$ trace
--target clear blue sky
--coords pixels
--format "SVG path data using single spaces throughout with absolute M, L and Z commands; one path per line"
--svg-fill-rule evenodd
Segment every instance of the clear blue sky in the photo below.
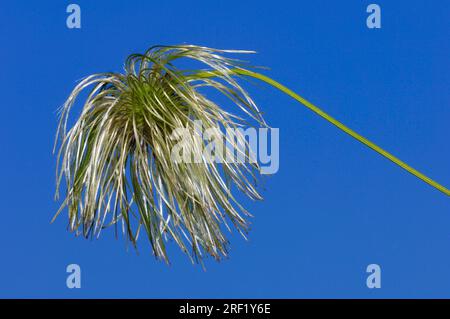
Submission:
M 271 126 L 280 128 L 280 171 L 264 181 L 264 202 L 244 202 L 254 216 L 249 242 L 236 235 L 231 236 L 231 258 L 220 263 L 207 259 L 207 272 L 192 264 L 171 244 L 172 265 L 168 266 L 153 259 L 145 241 L 141 242 L 139 255 L 108 231 L 98 240 L 79 239 L 66 231 L 67 215 L 61 215 L 53 225 L 49 223 L 59 204 L 53 201 L 55 159 L 51 152 L 57 123 L 55 110 L 63 103 L 77 80 L 91 73 L 106 71 L 120 71 L 127 54 L 144 51 L 149 45 L 189 43 L 221 48 L 257 50 L 252 63 L 270 67 L 268 74 L 317 104 L 348 125 L 446 186 L 450 186 L 450 89 L 450 1 L 239 1 L 76 1 L 82 8 L 82 30 L 71 30 L 66 27 L 66 7 L 70 1 L 3 1 L 0 6 L 1 71 L 0 80 L 2 118 L 0 128 L 2 182 L 0 186 L 1 214 L 0 297 L 399 297 L 450 297 L 450 203 L 448 198 L 369 150 L 281 93 L 263 85 L 248 88 Z M 366 26 L 366 6 L 372 2 L 380 4 L 382 9 L 382 29 L 370 31 Z M 382 270 L 382 289 L 370 290 L 366 287 L 366 265 L 378 263 Z M 66 289 L 66 265 L 78 263 L 82 270 L 82 289 Z

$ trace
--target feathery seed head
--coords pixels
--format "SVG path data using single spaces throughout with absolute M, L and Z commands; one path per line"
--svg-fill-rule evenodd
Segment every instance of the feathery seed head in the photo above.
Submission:
M 262 199 L 253 183 L 257 178 L 259 167 L 257 163 L 215 162 L 208 161 L 202 154 L 202 148 L 194 142 L 185 145 L 191 153 L 199 155 L 200 162 L 173 162 L 170 154 L 178 142 L 172 134 L 178 128 L 193 128 L 196 121 L 200 121 L 204 128 L 219 128 L 219 134 L 235 147 L 239 142 L 227 139 L 224 133 L 225 129 L 242 127 L 250 121 L 265 128 L 266 124 L 254 102 L 236 80 L 237 76 L 233 69 L 244 69 L 245 63 L 224 57 L 225 53 L 251 53 L 247 51 L 229 51 L 189 45 L 176 46 L 154 46 L 144 54 L 132 54 L 126 61 L 124 74 L 114 73 L 95 74 L 87 77 L 76 86 L 61 109 L 60 120 L 55 146 L 59 146 L 57 172 L 57 190 L 64 181 L 66 186 L 66 196 L 57 215 L 67 206 L 69 217 L 69 229 L 86 237 L 100 235 L 101 230 L 107 226 L 121 223 L 124 234 L 135 245 L 142 227 L 145 231 L 156 257 L 169 262 L 164 243 L 171 237 L 182 250 L 195 260 L 201 259 L 204 252 L 218 259 L 227 255 L 227 241 L 222 232 L 222 225 L 229 229 L 227 222 L 231 221 L 242 234 L 246 232 L 248 224 L 244 217 L 247 213 L 234 197 L 231 190 L 233 184 L 252 199 Z M 204 90 L 215 90 L 229 99 L 237 108 L 239 116 L 227 111 L 200 92 Z M 89 92 L 76 123 L 68 129 L 69 114 L 79 94 L 85 90 Z M 175 64 L 183 59 L 203 64 L 205 68 L 192 70 L 176 68 Z M 242 153 L 248 154 L 249 148 L 244 142 Z M 206 72 L 213 72 L 215 76 L 204 76 Z M 206 141 L 201 140 L 201 147 Z

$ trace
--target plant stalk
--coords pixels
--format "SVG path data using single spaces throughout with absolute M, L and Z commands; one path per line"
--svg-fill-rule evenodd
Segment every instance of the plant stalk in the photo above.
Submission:
M 450 190 L 413 168 L 398 158 L 383 149 L 337 120 L 310 102 L 283 85 L 276 81 L 262 74 L 247 70 L 235 68 L 230 70 L 230 73 L 251 77 L 262 81 L 276 88 L 296 100 L 321 117 L 334 125 L 366 146 L 370 148 L 399 166 L 405 170 L 446 195 L 450 197 Z M 207 72 L 196 73 L 195 77 L 213 77 L 218 75 L 218 72 Z

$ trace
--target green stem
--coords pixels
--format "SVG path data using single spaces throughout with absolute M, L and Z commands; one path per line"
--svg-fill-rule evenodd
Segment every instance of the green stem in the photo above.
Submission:
M 398 158 L 386 151 L 340 122 L 313 104 L 278 82 L 262 74 L 242 69 L 232 69 L 231 72 L 240 75 L 252 77 L 267 83 L 293 98 L 320 116 L 354 138 L 360 142 L 396 164 L 413 175 L 430 185 L 447 195 L 450 196 L 450 191 L 445 187 L 416 170 Z M 210 77 L 217 76 L 219 72 L 203 72 L 196 74 L 196 77 Z

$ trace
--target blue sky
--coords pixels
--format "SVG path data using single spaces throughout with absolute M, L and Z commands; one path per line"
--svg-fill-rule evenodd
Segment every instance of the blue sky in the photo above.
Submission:
M 55 110 L 64 102 L 77 80 L 91 73 L 121 70 L 127 54 L 143 51 L 153 44 L 195 44 L 221 48 L 257 50 L 251 63 L 271 67 L 266 73 L 318 105 L 340 120 L 421 171 L 448 187 L 450 183 L 449 108 L 450 64 L 450 1 L 376 1 L 382 8 L 382 29 L 370 30 L 365 25 L 367 1 L 229 1 L 73 1 L 81 6 L 82 29 L 76 30 L 66 28 L 66 1 L 29 3 L 17 1 L 2 2 L 0 9 L 2 123 L 0 129 L 2 180 L 0 191 L 2 222 L 0 276 L 0 297 L 279 297 L 296 298 L 327 297 L 450 297 L 450 204 L 448 198 L 352 139 L 283 94 L 262 84 L 248 87 L 271 126 L 280 128 L 280 171 L 264 181 L 264 202 L 243 201 L 254 215 L 249 242 L 232 233 L 230 258 L 220 263 L 206 260 L 207 271 L 189 261 L 171 244 L 172 266 L 167 266 L 152 257 L 145 241 L 141 242 L 139 255 L 120 239 L 115 241 L 112 231 L 104 231 L 99 241 L 76 238 L 66 230 L 67 216 L 62 214 L 53 225 L 49 223 L 59 204 L 53 201 L 55 160 L 52 149 L 57 120 Z M 370 290 L 366 286 L 366 266 L 373 263 L 379 264 L 382 271 L 382 288 Z M 82 289 L 66 288 L 66 265 L 78 263 L 82 270 Z

